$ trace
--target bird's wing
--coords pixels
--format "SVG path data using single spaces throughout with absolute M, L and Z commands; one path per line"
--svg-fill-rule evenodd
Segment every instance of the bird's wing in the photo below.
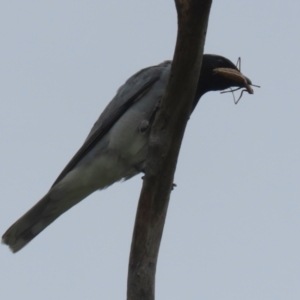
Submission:
M 120 87 L 115 96 L 105 109 L 93 127 L 87 138 L 82 146 L 63 170 L 53 184 L 52 187 L 55 185 L 69 173 L 80 161 L 101 139 L 112 127 L 118 120 L 132 105 L 140 100 L 151 88 L 156 81 L 158 81 L 163 71 L 171 64 L 168 60 L 162 64 L 144 69 L 135 74 L 126 81 L 124 85 Z

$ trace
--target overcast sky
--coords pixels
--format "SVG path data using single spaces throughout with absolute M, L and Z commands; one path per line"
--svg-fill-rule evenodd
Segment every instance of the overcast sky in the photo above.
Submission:
M 299 95 L 300 46 L 299 41 L 300 1 L 245 1 L 213 1 L 204 52 L 224 55 L 235 63 L 242 56 L 242 71 L 254 83 L 263 86 L 252 95 L 245 94 L 238 105 L 234 105 L 231 94 L 209 93 L 202 98 L 188 124 L 175 176 L 176 187 L 172 194 L 158 262 L 156 281 L 156 300 L 204 299 L 209 300 L 261 300 L 300 300 L 300 219 L 299 154 L 300 150 L 299 127 L 300 104 Z M 175 5 L 172 0 L 149 1 L 125 0 L 98 1 L 82 0 L 47 1 L 16 0 L 1 2 L 0 19 L 0 133 L 1 145 L 0 166 L 0 234 L 45 194 L 63 168 L 82 144 L 92 125 L 126 79 L 140 69 L 172 58 L 177 30 Z M 140 175 L 127 182 L 116 184 L 104 191 L 96 192 L 57 220 L 21 251 L 13 256 L 5 245 L 0 247 L 0 265 L 1 299 L 11 300 L 20 299 L 42 300 L 73 299 L 125 299 L 128 260 L 136 208 L 142 182 Z

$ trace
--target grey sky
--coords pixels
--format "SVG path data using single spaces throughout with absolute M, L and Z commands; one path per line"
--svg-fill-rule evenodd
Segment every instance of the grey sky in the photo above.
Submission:
M 241 56 L 243 73 L 263 88 L 255 90 L 255 95 L 245 94 L 238 105 L 234 105 L 231 94 L 210 93 L 203 97 L 189 122 L 180 156 L 175 179 L 177 186 L 172 195 L 158 263 L 156 289 L 157 299 L 258 300 L 300 299 L 300 221 L 299 154 L 300 150 L 299 129 L 300 104 L 298 86 L 300 65 L 299 20 L 300 1 L 230 1 L 214 1 L 211 12 L 205 51 L 226 56 L 234 62 Z M 0 13 L 0 97 L 1 101 L 0 120 L 1 155 L 0 224 L 1 233 L 44 195 L 62 169 L 81 145 L 94 122 L 120 86 L 127 78 L 140 69 L 172 58 L 176 36 L 176 11 L 172 0 L 150 1 L 56 1 L 27 1 L 16 0 L 2 2 Z M 5 246 L 0 247 L 0 269 L 1 297 L 6 300 L 25 299 L 125 299 L 128 259 L 136 207 L 142 181 L 138 176 L 128 182 L 117 184 L 104 191 L 95 193 L 61 217 L 19 253 L 12 255 Z

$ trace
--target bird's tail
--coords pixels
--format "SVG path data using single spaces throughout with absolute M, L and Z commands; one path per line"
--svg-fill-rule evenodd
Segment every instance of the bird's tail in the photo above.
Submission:
M 11 251 L 15 253 L 21 249 L 34 238 L 66 210 L 58 212 L 58 211 L 51 209 L 51 205 L 49 205 L 50 199 L 49 194 L 46 194 L 43 198 L 26 213 L 20 218 L 6 231 L 2 237 L 2 243 L 6 244 L 10 247 Z

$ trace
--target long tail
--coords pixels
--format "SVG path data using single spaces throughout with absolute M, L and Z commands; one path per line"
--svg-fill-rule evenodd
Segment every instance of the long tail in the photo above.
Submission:
M 21 249 L 41 232 L 64 212 L 71 207 L 57 211 L 59 210 L 53 209 L 53 207 L 50 203 L 50 196 L 47 194 L 35 205 L 26 213 L 20 218 L 6 231 L 2 237 L 2 243 L 7 244 L 10 248 L 13 253 L 17 252 Z

